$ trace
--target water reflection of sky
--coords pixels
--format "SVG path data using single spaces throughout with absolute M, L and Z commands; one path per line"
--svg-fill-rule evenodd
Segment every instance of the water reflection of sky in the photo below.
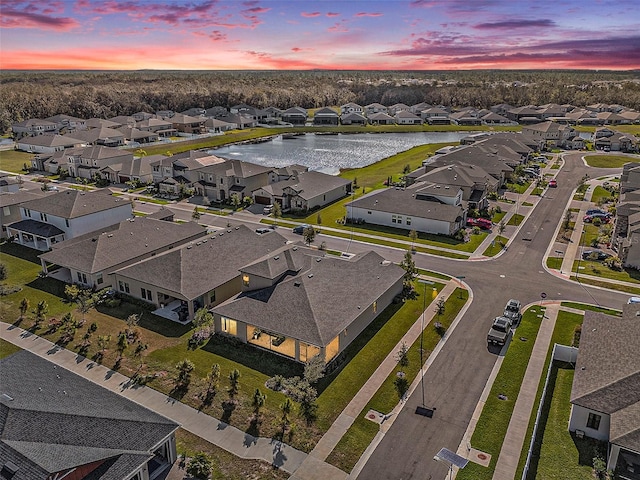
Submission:
M 266 166 L 280 167 L 295 164 L 308 166 L 310 170 L 316 170 L 330 174 L 338 174 L 341 168 L 360 168 L 419 145 L 435 143 L 455 143 L 472 132 L 419 132 L 415 133 L 399 133 L 322 135 L 308 134 L 286 139 L 279 136 L 265 143 L 229 145 L 209 152 L 224 158 L 238 159 Z

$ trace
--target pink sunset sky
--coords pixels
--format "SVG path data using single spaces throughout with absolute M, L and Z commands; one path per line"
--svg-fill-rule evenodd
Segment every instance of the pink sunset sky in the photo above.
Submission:
M 640 11 L 637 0 L 348 0 L 152 0 L 68 0 L 2 0 L 0 7 L 0 69 L 60 69 L 123 70 L 149 69 L 214 70 L 292 70 L 325 69 L 427 70 L 479 69 L 640 69 Z

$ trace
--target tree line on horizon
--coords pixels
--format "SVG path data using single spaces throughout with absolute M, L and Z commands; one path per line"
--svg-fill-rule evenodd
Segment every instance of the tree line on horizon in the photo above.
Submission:
M 485 108 L 502 103 L 518 106 L 553 103 L 583 106 L 595 103 L 619 104 L 640 110 L 640 72 L 582 71 L 503 71 L 452 71 L 446 72 L 412 71 L 122 71 L 106 72 L 80 71 L 4 72 L 0 74 L 0 131 L 7 132 L 12 123 L 32 118 L 45 118 L 58 114 L 66 114 L 82 118 L 106 118 L 143 111 L 152 113 L 161 110 L 185 111 L 191 108 L 229 107 L 243 103 L 259 108 L 272 106 L 284 109 L 292 107 L 316 108 L 353 102 L 364 106 L 376 102 L 388 106 L 398 103 L 412 105 L 423 102 L 455 108 L 468 107 Z

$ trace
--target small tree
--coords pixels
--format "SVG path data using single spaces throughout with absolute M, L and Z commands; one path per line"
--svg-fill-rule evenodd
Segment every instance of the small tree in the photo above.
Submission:
M 49 308 L 47 303 L 45 300 L 41 300 L 36 306 L 35 315 L 35 327 L 38 328 L 44 320 Z
M 220 375 L 221 375 L 220 370 L 220 365 L 216 363 L 212 365 L 211 369 L 208 373 L 206 377 L 207 387 L 207 391 L 206 393 L 208 397 L 215 394 L 218 390 Z
M 25 315 L 29 308 L 29 301 L 26 297 L 21 300 L 19 307 L 20 313 L 20 319 L 23 319 L 24 315 Z
M 176 379 L 176 389 L 180 390 L 188 388 L 191 380 L 191 374 L 195 367 L 193 363 L 189 359 L 185 359 L 177 363 L 175 367 L 178 372 Z
M 230 399 L 233 401 L 239 390 L 239 384 L 240 372 L 235 368 L 229 375 L 229 379 L 230 385 L 228 391 Z
M 303 231 L 303 236 L 306 244 L 310 246 L 310 245 L 314 240 L 316 235 L 316 231 L 315 230 L 312 226 L 307 226 Z
M 572 214 L 570 210 L 566 210 L 563 222 L 563 229 L 565 232 L 570 231 Z
M 122 331 L 118 333 L 118 340 L 116 348 L 117 351 L 119 356 L 117 362 L 118 362 L 123 358 L 125 350 L 127 349 L 128 345 L 128 340 L 126 332 Z
M 8 276 L 8 273 L 6 265 L 4 263 L 0 263 L 0 282 L 6 280 Z
M 320 213 L 318 213 L 316 219 L 316 223 L 317 225 L 321 225 L 322 223 L 322 218 Z
M 192 322 L 195 328 L 199 327 L 208 326 L 212 324 L 214 319 L 213 315 L 205 308 L 203 307 L 198 309 L 194 315 Z
M 212 460 L 206 453 L 202 452 L 198 452 L 191 458 L 188 465 L 186 469 L 187 474 L 194 477 L 198 479 L 208 479 L 213 470 L 213 464 Z
M 260 410 L 264 405 L 266 401 L 266 395 L 262 393 L 259 389 L 256 388 L 253 398 L 252 403 L 254 409 L 254 413 L 256 420 L 260 415 Z
M 242 203 L 245 208 L 250 206 L 253 204 L 253 200 L 252 197 L 248 196 L 246 196 L 242 198 Z
M 444 297 L 440 297 L 436 302 L 436 312 L 438 316 L 439 316 L 445 313 L 446 303 Z
M 506 225 L 504 221 L 502 219 L 498 225 L 498 234 L 502 236 L 506 229 Z
M 417 276 L 418 272 L 412 254 L 409 249 L 405 254 L 404 258 L 400 265 L 405 271 L 404 278 L 404 284 L 405 288 L 411 288 L 413 280 Z
M 398 395 L 401 400 L 404 399 L 405 396 L 409 388 L 409 384 L 407 379 L 403 376 L 398 376 L 394 381 L 394 385 L 396 389 Z
M 324 376 L 324 371 L 326 367 L 326 363 L 322 357 L 318 354 L 305 363 L 303 377 L 309 384 L 314 384 L 320 379 Z
M 411 168 L 409 164 L 406 164 L 403 168 L 403 174 L 407 174 L 411 172 Z
M 239 196 L 239 195 L 235 194 L 235 193 L 230 196 L 232 207 L 233 205 L 234 209 L 238 209 L 239 208 L 241 204 L 241 200 Z
M 77 306 L 77 310 L 81 313 L 83 325 L 85 320 L 85 314 L 95 307 L 95 298 L 92 294 L 90 290 L 81 290 L 77 296 L 75 302 Z
M 418 234 L 416 230 L 414 229 L 412 229 L 409 233 L 409 237 L 411 240 L 411 249 L 414 250 L 414 244 L 418 237 Z
M 80 289 L 77 285 L 73 284 L 69 285 L 65 285 L 64 293 L 67 299 L 71 302 L 75 302 L 77 297 L 80 293 Z
M 195 206 L 192 215 L 192 219 L 195 221 L 199 220 L 201 216 L 201 214 L 197 206 Z
M 109 335 L 101 335 L 99 336 L 98 337 L 98 345 L 99 351 L 96 356 L 96 360 L 97 360 L 99 364 L 101 362 L 105 352 L 109 345 L 111 340 L 111 336 Z
M 273 206 L 272 213 L 274 219 L 274 223 L 277 227 L 277 220 L 282 217 L 282 210 L 281 206 L 278 202 L 274 202 Z
M 138 341 L 134 350 L 133 355 L 132 353 L 133 358 L 139 361 L 138 370 L 139 371 L 142 367 L 142 353 L 148 349 L 148 344 Z
M 404 372 L 404 368 L 408 367 L 409 363 L 409 357 L 408 355 L 409 349 L 405 342 L 403 341 L 400 348 L 396 354 L 396 360 L 401 372 Z
M 280 408 L 282 412 L 282 422 L 283 428 L 287 428 L 285 427 L 288 426 L 289 422 L 289 416 L 292 410 L 293 405 L 290 399 L 286 398 L 284 402 L 280 405 Z

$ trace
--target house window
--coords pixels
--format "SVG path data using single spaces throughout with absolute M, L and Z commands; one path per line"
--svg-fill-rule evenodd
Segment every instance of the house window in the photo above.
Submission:
M 27 215 L 30 219 L 31 216 L 31 214 L 30 210 L 25 208 L 24 210 L 25 214 L 26 217 Z
M 47 222 L 47 215 L 43 213 L 40 213 L 40 217 L 41 221 L 46 222 Z
M 244 273 L 242 277 L 243 285 L 245 286 L 249 286 L 249 275 L 245 274 Z
M 69 219 L 65 219 L 66 228 L 67 227 L 71 226 L 69 224 Z
M 82 276 L 82 283 L 86 284 L 88 283 L 87 280 L 86 274 L 83 273 Z
M 216 299 L 216 295 L 214 290 L 212 293 L 211 291 L 210 298 L 210 302 L 208 303 L 214 303 Z
M 373 213 L 371 211 L 367 211 L 367 214 L 370 215 Z
M 221 317 L 221 330 L 226 333 L 232 335 L 237 335 L 237 322 L 234 320 L 225 317 Z
M 148 298 L 146 296 L 146 290 L 143 288 L 141 288 L 141 295 L 143 299 L 144 299 Z
M 199 175 L 200 180 L 204 180 L 205 178 L 205 174 L 201 172 Z
M 596 414 L 592 413 L 589 413 L 589 414 L 586 427 L 598 430 L 601 419 L 601 415 Z
M 129 284 L 125 282 L 124 284 L 125 290 L 126 293 L 130 293 Z
M 3 215 L 7 216 L 10 215 L 10 207 L 8 206 L 4 206 L 3 209 Z
M 373 313 L 377 313 L 377 301 L 374 301 L 373 304 Z
M 224 180 L 222 177 L 220 180 L 220 184 L 224 184 Z
M 103 277 L 102 273 L 99 273 L 96 278 L 96 283 L 98 284 L 102 284 L 103 282 Z
M 124 283 L 122 281 L 118 281 L 119 289 L 120 291 L 124 291 Z
M 406 220 L 406 225 L 411 225 L 411 217 L 407 217 Z
M 77 276 L 78 282 L 82 282 L 82 276 L 80 272 L 77 272 Z

